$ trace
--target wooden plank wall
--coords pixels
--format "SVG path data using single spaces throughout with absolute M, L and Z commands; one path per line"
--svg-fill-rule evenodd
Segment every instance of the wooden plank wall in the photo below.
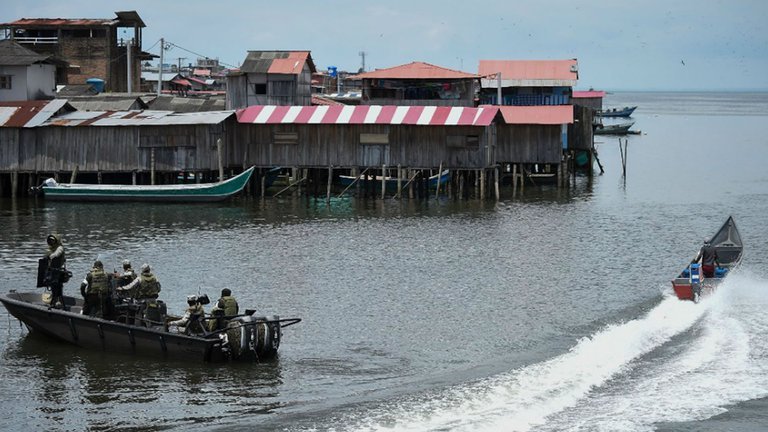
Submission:
M 244 166 L 254 165 L 264 167 L 279 166 L 326 167 L 330 165 L 341 167 L 354 167 L 386 164 L 390 166 L 398 165 L 415 168 L 434 168 L 442 165 L 448 168 L 479 168 L 485 166 L 487 149 L 490 135 L 488 129 L 482 127 L 460 126 L 441 127 L 437 126 L 359 125 L 268 125 L 240 124 L 235 133 L 232 156 L 246 155 Z M 477 145 L 468 147 L 448 146 L 448 135 L 461 137 L 477 136 Z M 276 133 L 297 133 L 297 142 L 290 144 L 276 144 L 273 139 Z M 372 143 L 360 143 L 363 134 L 387 137 L 384 142 Z M 228 159 L 227 164 L 237 164 L 238 160 Z
M 516 125 L 498 124 L 497 129 L 497 137 L 495 153 L 496 162 L 524 163 L 560 163 L 562 154 L 561 131 L 561 125 Z

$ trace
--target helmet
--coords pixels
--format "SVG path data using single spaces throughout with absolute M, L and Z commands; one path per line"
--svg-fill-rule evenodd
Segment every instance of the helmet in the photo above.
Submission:
M 96 268 L 103 268 L 103 264 L 100 260 L 96 260 L 93 265 L 95 269 Z
M 51 234 L 47 236 L 46 240 L 47 244 L 52 246 L 53 245 L 56 243 L 56 238 L 54 234 Z
M 226 288 L 223 288 L 221 292 L 222 297 L 229 296 L 232 294 L 230 289 Z
M 704 244 L 706 245 L 710 245 L 711 241 L 711 239 L 707 237 L 707 238 L 704 239 Z
M 187 298 L 187 303 L 191 305 L 192 305 L 198 302 L 198 296 L 196 295 L 188 295 Z
M 149 265 L 147 263 L 143 263 L 141 267 L 141 272 L 144 273 L 150 273 L 151 270 Z
M 131 264 L 130 260 L 126 259 L 122 261 L 122 264 L 124 268 L 127 268 L 131 266 Z

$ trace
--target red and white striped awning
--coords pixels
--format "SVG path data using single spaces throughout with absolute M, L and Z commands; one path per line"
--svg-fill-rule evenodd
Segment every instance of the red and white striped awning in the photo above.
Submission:
M 476 108 L 466 107 L 408 106 L 348 105 L 318 106 L 268 106 L 252 106 L 237 111 L 238 123 L 272 124 L 374 124 L 431 125 L 486 126 L 490 125 L 498 111 L 498 107 L 489 106 Z

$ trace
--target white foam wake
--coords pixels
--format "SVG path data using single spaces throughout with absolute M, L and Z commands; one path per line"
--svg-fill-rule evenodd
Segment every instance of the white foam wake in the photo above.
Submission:
M 422 399 L 414 398 L 378 408 L 353 422 L 355 430 L 427 431 L 432 430 L 471 431 L 587 430 L 647 430 L 654 422 L 688 420 L 705 418 L 722 411 L 722 405 L 768 394 L 768 375 L 766 371 L 768 320 L 754 301 L 768 298 L 754 294 L 756 288 L 768 294 L 768 284 L 734 273 L 716 293 L 697 304 L 666 298 L 645 316 L 622 324 L 611 325 L 580 341 L 568 352 L 544 362 L 531 365 Z M 666 357 L 662 355 L 646 361 L 641 358 L 694 326 L 700 319 L 703 331 L 691 332 L 691 340 L 677 341 L 681 345 Z

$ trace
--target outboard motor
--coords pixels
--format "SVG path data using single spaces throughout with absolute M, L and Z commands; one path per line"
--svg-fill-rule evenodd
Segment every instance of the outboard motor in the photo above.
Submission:
M 698 303 L 701 293 L 701 273 L 702 271 L 700 263 L 692 263 L 690 266 L 690 280 L 694 302 Z

